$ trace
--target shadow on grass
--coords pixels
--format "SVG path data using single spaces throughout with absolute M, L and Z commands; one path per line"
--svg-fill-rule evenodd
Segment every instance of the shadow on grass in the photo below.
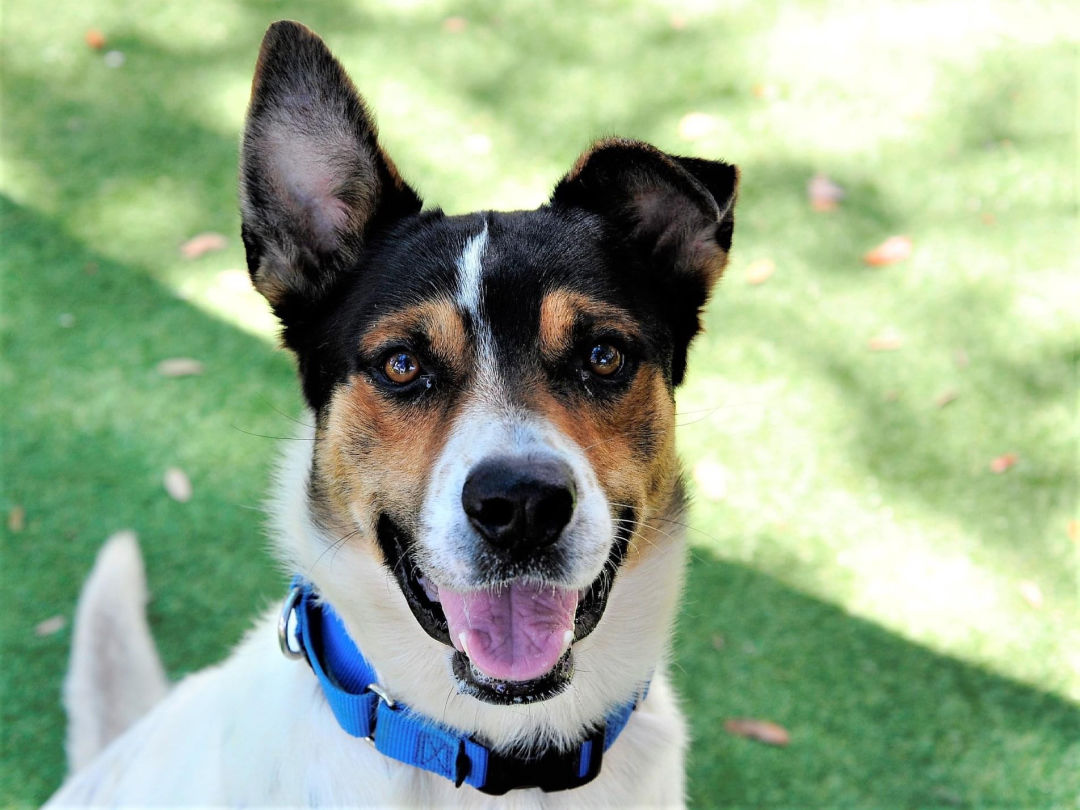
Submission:
M 266 554 L 261 505 L 276 450 L 274 442 L 248 434 L 294 435 L 294 427 L 284 415 L 299 413 L 290 361 L 267 344 L 207 316 L 151 280 L 146 272 L 106 259 L 73 240 L 52 221 L 0 198 L 3 294 L 2 485 L 0 509 L 6 516 L 15 505 L 25 509 L 25 527 L 17 532 L 3 526 L 4 602 L 21 620 L 3 623 L 0 636 L 5 662 L 2 676 L 0 804 L 40 803 L 58 784 L 62 774 L 60 679 L 65 668 L 74 602 L 98 548 L 110 533 L 126 528 L 137 530 L 148 566 L 153 599 L 149 610 L 169 673 L 178 675 L 218 660 L 249 624 L 254 610 L 276 597 L 281 581 Z M 166 380 L 154 370 L 160 359 L 191 356 L 206 364 L 199 377 Z M 193 482 L 194 496 L 186 505 L 170 500 L 161 484 L 168 466 L 182 467 Z M 54 635 L 37 636 L 34 625 L 53 616 L 63 616 L 70 625 Z
M 691 564 L 677 647 L 675 675 L 693 731 L 690 790 L 693 805 L 703 807 L 841 807 L 880 808 L 1069 806 L 1080 793 L 1080 706 L 922 648 L 824 602 L 805 596 L 754 570 L 718 560 L 696 548 Z M 722 729 L 725 718 L 752 717 L 778 722 L 792 733 L 789 747 L 773 748 L 729 735 Z

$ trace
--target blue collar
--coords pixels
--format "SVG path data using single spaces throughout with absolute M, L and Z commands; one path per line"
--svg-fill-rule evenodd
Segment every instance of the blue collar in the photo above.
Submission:
M 612 745 L 629 720 L 640 699 L 622 705 L 608 715 L 603 725 L 570 751 L 551 749 L 525 758 L 501 754 L 467 736 L 411 711 L 407 706 L 393 700 L 377 682 L 375 671 L 348 635 L 341 620 L 329 605 L 318 601 L 311 585 L 296 578 L 284 606 L 279 627 L 279 640 L 287 657 L 307 659 L 340 726 L 350 735 L 368 740 L 384 755 L 443 776 L 458 785 L 467 784 L 489 794 L 500 795 L 517 788 L 538 787 L 548 792 L 583 786 L 599 774 L 604 752 Z

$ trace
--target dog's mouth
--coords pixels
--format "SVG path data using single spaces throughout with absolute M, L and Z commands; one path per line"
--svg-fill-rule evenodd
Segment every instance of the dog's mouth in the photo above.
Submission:
M 568 589 L 526 578 L 516 578 L 479 590 L 457 591 L 434 584 L 418 566 L 412 551 L 412 538 L 384 513 L 378 521 L 378 539 L 384 555 L 419 625 L 432 637 L 454 649 L 450 665 L 460 691 L 488 703 L 517 704 L 546 700 L 562 692 L 569 684 L 574 673 L 572 644 L 591 634 L 603 615 L 613 580 L 626 554 L 626 531 L 618 532 L 602 572 L 586 589 Z M 624 527 L 632 525 L 632 514 L 622 515 L 617 525 Z

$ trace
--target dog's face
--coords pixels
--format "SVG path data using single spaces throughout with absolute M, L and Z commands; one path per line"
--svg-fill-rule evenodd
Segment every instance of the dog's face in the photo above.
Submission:
M 595 145 L 557 186 L 548 204 L 534 211 L 450 217 L 422 206 L 378 144 L 373 123 L 340 66 L 313 33 L 294 23 L 278 23 L 267 33 L 257 67 L 242 154 L 243 233 L 251 276 L 282 322 L 284 343 L 297 355 L 304 392 L 317 422 L 304 506 L 319 540 L 306 553 L 293 553 L 359 636 L 379 601 L 380 621 L 411 637 L 416 654 L 435 660 L 458 695 L 490 704 L 554 699 L 575 682 L 575 650 L 601 626 L 610 596 L 671 542 L 668 521 L 682 508 L 682 490 L 674 448 L 674 388 L 683 378 L 688 343 L 699 327 L 698 314 L 726 261 L 732 233 L 736 170 L 727 164 L 669 156 L 642 143 L 612 140 Z M 395 589 L 364 595 L 374 569 Z M 668 595 L 659 595 L 657 614 L 670 613 Z M 375 659 L 382 674 L 396 665 Z

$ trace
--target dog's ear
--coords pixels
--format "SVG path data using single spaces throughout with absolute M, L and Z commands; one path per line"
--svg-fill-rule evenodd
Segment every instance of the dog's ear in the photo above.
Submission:
M 687 346 L 700 327 L 700 311 L 725 268 L 732 239 L 738 169 L 722 162 L 672 156 L 642 142 L 614 139 L 599 142 L 583 155 L 554 189 L 551 202 L 554 207 L 577 207 L 601 216 L 650 268 L 663 300 L 659 302 L 672 328 L 675 347 L 672 371 L 674 385 L 683 379 Z
M 242 235 L 251 279 L 287 326 L 291 316 L 318 301 L 355 262 L 366 240 L 379 230 L 422 207 L 421 198 L 403 181 L 378 144 L 375 124 L 341 65 L 317 36 L 299 23 L 285 21 L 272 24 L 264 36 L 256 67 L 241 152 L 240 193 L 242 212 Z

